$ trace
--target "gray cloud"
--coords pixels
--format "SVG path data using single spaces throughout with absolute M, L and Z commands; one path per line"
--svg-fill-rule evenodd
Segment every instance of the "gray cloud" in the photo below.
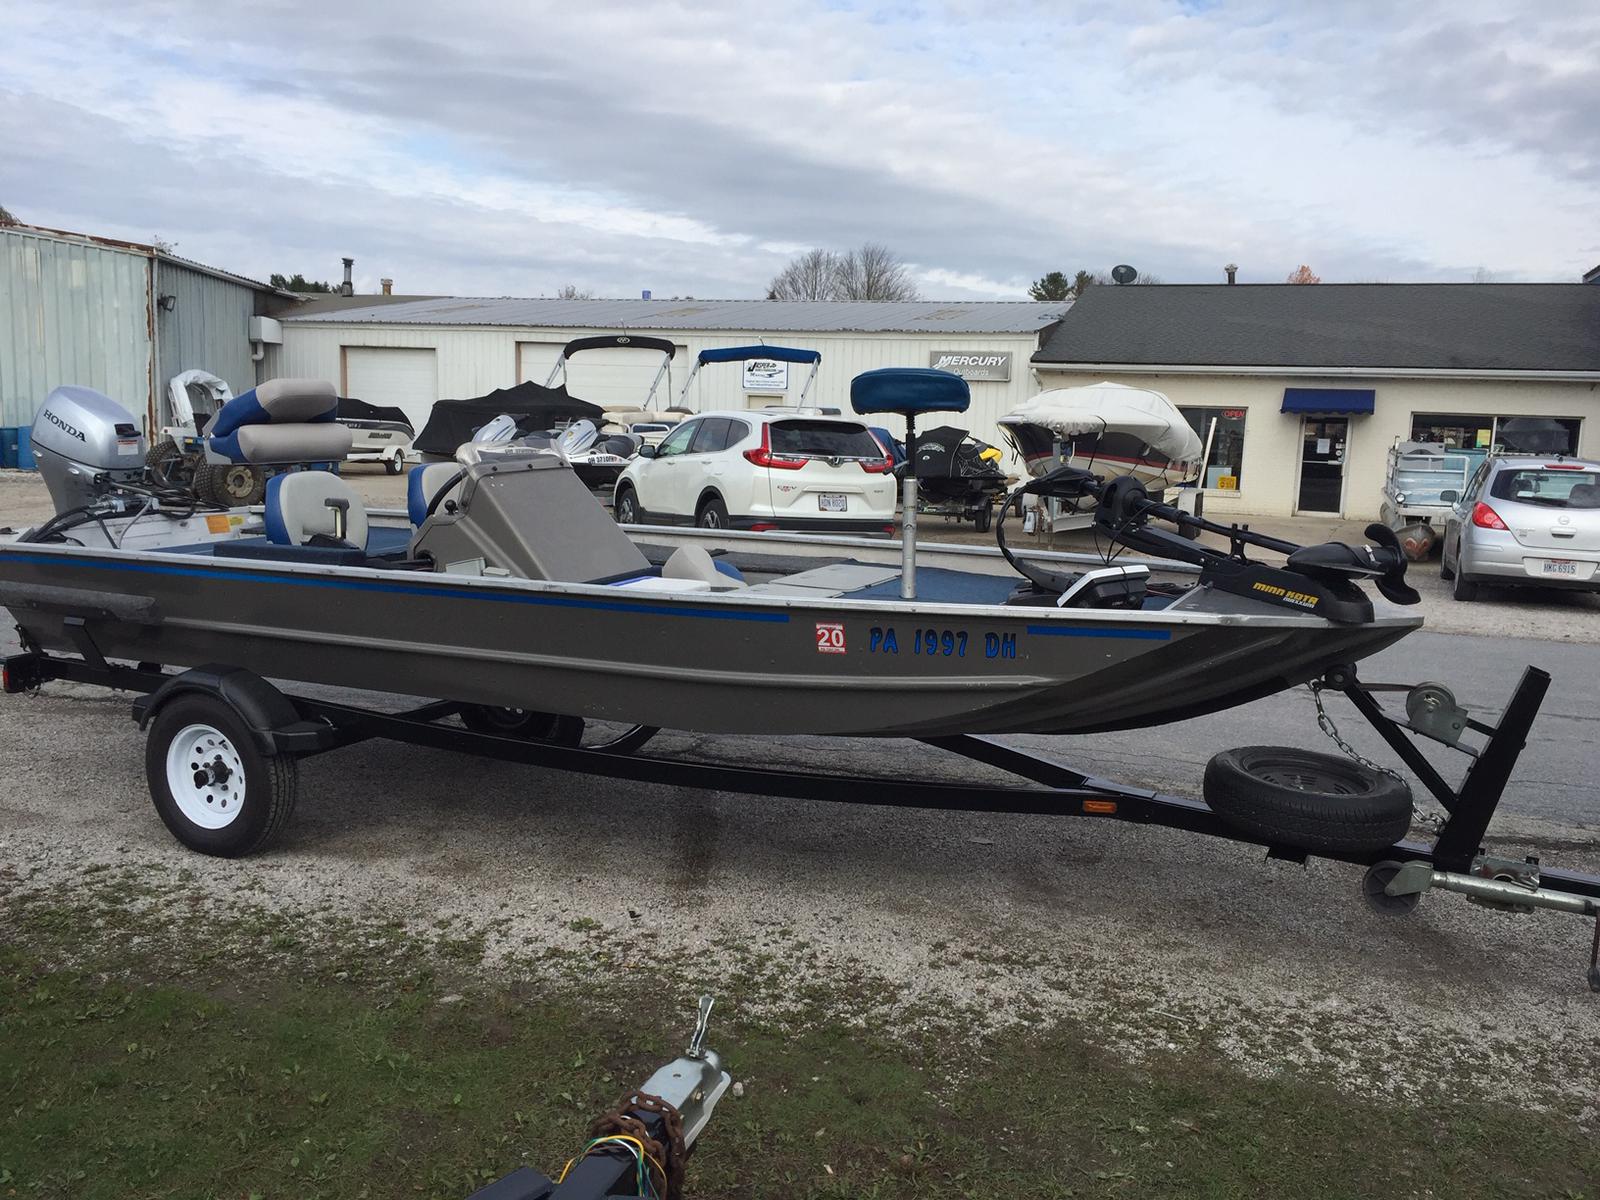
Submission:
M 766 246 L 886 242 L 925 268 L 1004 281 L 1125 259 L 1174 281 L 1215 278 L 1229 258 L 1256 266 L 1255 278 L 1278 278 L 1298 261 L 1313 261 L 1326 278 L 1451 278 L 1482 263 L 1513 274 L 1560 258 L 1557 245 L 1429 247 L 1430 197 L 1378 174 L 1410 139 L 1444 173 L 1479 155 L 1518 155 L 1517 180 L 1576 223 L 1578 195 L 1561 181 L 1593 182 L 1599 91 L 1592 23 L 1568 40 L 1531 22 L 1474 22 L 1450 9 L 1409 9 L 1401 24 L 1385 6 L 1355 3 L 1331 19 L 1222 8 L 1192 15 L 1154 0 L 1116 11 L 1069 5 L 954 6 L 917 15 L 920 48 L 879 55 L 898 41 L 897 23 L 775 6 L 755 25 L 741 8 L 461 7 L 442 19 L 435 7 L 406 0 L 381 6 L 290 4 L 267 10 L 245 31 L 234 12 L 199 6 L 86 5 L 77 16 L 38 24 L 12 46 L 25 86 L 45 69 L 20 58 L 83 55 L 83 68 L 117 81 L 106 99 L 21 92 L 0 132 L 7 205 L 25 216 L 56 213 L 100 232 L 127 226 L 176 238 L 184 251 L 240 269 L 329 271 L 341 252 L 415 290 L 531 293 L 572 281 L 611 294 L 756 295 L 784 258 Z M 1175 142 L 1191 101 L 1215 111 L 1217 157 L 1228 157 L 1233 122 L 1259 117 L 1274 133 L 1344 121 L 1356 156 L 1333 182 L 1349 188 L 1364 167 L 1395 194 L 1387 224 L 1363 223 L 1325 182 L 1236 174 Z M 275 154 L 239 138 L 240 115 L 256 106 L 267 126 L 282 112 L 309 112 L 301 156 L 293 128 L 276 130 Z M 172 111 L 177 84 L 221 88 L 231 112 Z M 78 26 L 103 33 L 55 43 L 49 30 Z M 1439 147 L 1456 147 L 1460 160 L 1439 166 Z

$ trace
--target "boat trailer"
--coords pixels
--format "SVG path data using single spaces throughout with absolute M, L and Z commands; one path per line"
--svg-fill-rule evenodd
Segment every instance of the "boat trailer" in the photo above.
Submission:
M 965 783 L 728 765 L 640 753 L 660 729 L 636 725 L 604 741 L 584 745 L 581 719 L 547 718 L 536 735 L 501 731 L 483 714 L 514 713 L 443 700 L 393 712 L 285 692 L 243 668 L 211 665 L 169 674 L 156 664 L 116 665 L 103 658 L 81 618 L 67 618 L 67 627 L 80 656 L 49 653 L 35 647 L 2 660 L 0 691 L 31 692 L 50 680 L 72 681 L 136 693 L 133 718 L 146 730 L 166 706 L 179 698 L 245 730 L 279 778 L 288 778 L 288 795 L 267 834 L 247 847 L 228 849 L 192 842 L 168 820 L 174 833 L 196 850 L 234 856 L 261 848 L 292 810 L 296 760 L 379 738 L 558 770 L 688 788 L 879 806 L 1098 818 L 1155 826 L 1262 847 L 1269 858 L 1304 864 L 1313 856 L 1367 868 L 1360 891 L 1376 912 L 1399 916 L 1413 911 L 1427 890 L 1455 891 L 1486 907 L 1515 913 L 1545 908 L 1594 918 L 1596 928 L 1586 975 L 1590 990 L 1600 993 L 1600 876 L 1545 868 L 1535 856 L 1513 861 L 1485 853 L 1484 838 L 1550 683 L 1549 673 L 1528 666 L 1497 724 L 1473 720 L 1442 685 L 1365 683 L 1350 666 L 1331 668 L 1312 688 L 1321 710 L 1323 692 L 1342 693 L 1445 809 L 1432 843 L 1404 840 L 1374 850 L 1315 849 L 1283 843 L 1231 825 L 1204 802 L 1102 779 L 983 735 L 919 738 L 924 744 L 1016 776 L 1023 785 Z M 1421 751 L 1419 736 L 1446 745 L 1472 759 L 1460 784 L 1452 787 Z M 1377 698 L 1382 693 L 1406 694 L 1406 719 L 1387 713 Z M 1323 727 L 1347 753 L 1359 759 L 1323 715 Z M 153 796 L 158 786 L 154 753 L 147 756 Z M 1478 746 L 1464 740 L 1469 731 L 1482 737 Z

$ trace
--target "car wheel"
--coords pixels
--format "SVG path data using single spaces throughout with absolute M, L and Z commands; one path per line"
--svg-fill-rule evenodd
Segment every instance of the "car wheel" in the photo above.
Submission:
M 1472 601 L 1479 598 L 1480 589 L 1478 584 L 1469 580 L 1458 562 L 1455 572 L 1452 576 L 1452 582 L 1451 595 L 1455 601 Z
M 639 524 L 639 510 L 636 495 L 632 488 L 624 488 L 618 493 L 614 507 L 615 520 L 620 524 Z
M 696 525 L 701 528 L 708 529 L 726 529 L 728 524 L 728 512 L 726 506 L 720 498 L 713 497 L 705 501 L 697 512 L 696 519 Z
M 1447 541 L 1442 539 L 1440 545 L 1440 578 L 1447 582 L 1455 578 L 1456 573 L 1454 568 L 1450 565 L 1450 558 Z

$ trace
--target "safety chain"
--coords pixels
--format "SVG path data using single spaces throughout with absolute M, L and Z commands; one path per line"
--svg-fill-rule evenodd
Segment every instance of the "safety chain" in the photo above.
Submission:
M 658 1191 L 665 1200 L 680 1200 L 684 1173 L 685 1150 L 681 1115 L 674 1106 L 660 1097 L 641 1092 L 634 1092 L 624 1096 L 613 1110 L 598 1117 L 590 1127 L 590 1138 L 596 1138 L 620 1135 L 637 1138 L 654 1161 L 661 1164 L 665 1176 Z M 633 1110 L 661 1116 L 667 1137 L 667 1146 L 650 1136 L 644 1121 L 633 1115 Z
M 1404 778 L 1396 771 L 1366 758 L 1341 736 L 1333 719 L 1325 708 L 1322 695 L 1325 686 L 1321 680 L 1314 680 L 1308 684 L 1316 707 L 1318 727 L 1345 755 L 1360 765 L 1405 783 Z M 1413 799 L 1412 809 L 1414 821 L 1436 832 L 1443 828 L 1446 818 L 1438 814 L 1425 812 L 1419 808 Z

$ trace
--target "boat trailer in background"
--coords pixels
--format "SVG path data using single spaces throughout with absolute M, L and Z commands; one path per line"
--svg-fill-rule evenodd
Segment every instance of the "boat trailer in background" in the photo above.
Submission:
M 54 679 L 138 692 L 132 715 L 148 733 L 147 774 L 158 812 L 177 838 L 200 852 L 233 857 L 267 846 L 289 818 L 297 790 L 297 760 L 377 738 L 596 776 L 710 790 L 882 806 L 1092 817 L 1150 825 L 1262 846 L 1271 858 L 1303 863 L 1314 857 L 1366 867 L 1361 893 L 1378 912 L 1404 916 L 1428 890 L 1458 891 L 1479 904 L 1514 913 L 1547 908 L 1595 918 L 1596 936 L 1588 967 L 1588 987 L 1600 993 L 1600 876 L 1544 868 L 1536 857 L 1508 861 L 1485 853 L 1484 838 L 1550 683 L 1549 674 L 1529 666 L 1496 724 L 1471 719 L 1442 684 L 1367 684 L 1352 667 L 1334 667 L 1312 686 L 1325 729 L 1346 753 L 1371 768 L 1340 738 L 1322 706 L 1327 692 L 1345 696 L 1445 810 L 1431 843 L 1403 840 L 1378 844 L 1276 835 L 1201 801 L 1100 779 L 990 737 L 965 734 L 921 739 L 925 744 L 1010 774 L 1024 784 L 984 784 L 750 767 L 639 753 L 660 730 L 638 725 L 600 742 L 584 743 L 584 722 L 577 718 L 440 701 L 397 712 L 284 693 L 262 677 L 236 667 L 210 666 L 170 674 L 153 664 L 113 665 L 100 653 L 82 617 L 66 618 L 79 656 L 49 653 L 34 647 L 4 660 L 0 683 L 6 693 L 29 692 Z M 187 746 L 197 727 L 251 744 L 194 764 L 194 805 L 216 780 L 244 771 L 246 784 L 271 792 L 265 821 L 242 841 L 236 824 L 224 842 L 169 812 L 186 771 Z M 1424 755 L 1417 739 L 1427 737 L 1472 759 L 1462 781 L 1453 787 Z M 1384 693 L 1406 694 L 1406 716 L 1390 715 L 1377 700 Z

